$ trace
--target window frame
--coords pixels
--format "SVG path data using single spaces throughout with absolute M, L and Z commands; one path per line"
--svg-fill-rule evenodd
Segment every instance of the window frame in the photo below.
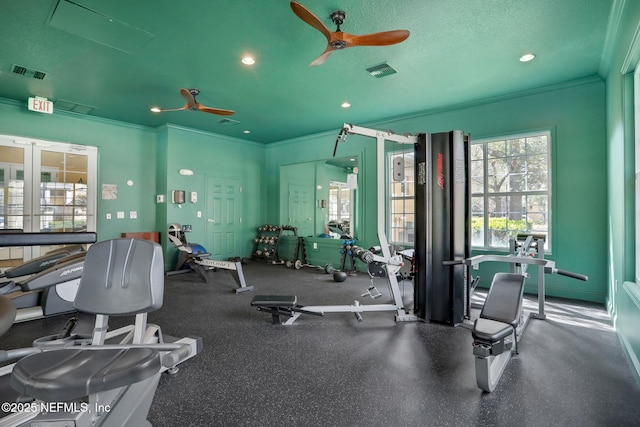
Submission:
M 507 197 L 514 194 L 524 196 L 532 196 L 541 195 L 547 197 L 547 236 L 545 244 L 545 253 L 552 254 L 552 244 L 553 232 L 552 228 L 553 200 L 552 185 L 553 163 L 552 159 L 553 153 L 553 133 L 551 129 L 543 129 L 538 130 L 499 135 L 470 141 L 470 145 L 482 145 L 483 155 L 483 192 L 474 192 L 470 190 L 470 198 L 479 197 L 483 197 L 483 216 L 485 219 L 489 218 L 489 205 L 488 200 L 492 197 Z M 507 141 L 516 139 L 533 137 L 535 136 L 546 136 L 547 142 L 546 175 L 547 189 L 541 190 L 489 192 L 488 189 L 489 184 L 487 147 L 490 142 Z M 510 249 L 509 245 L 503 246 L 492 246 L 489 240 L 490 236 L 489 231 L 489 221 L 485 220 L 483 224 L 483 245 L 477 245 L 473 244 L 473 240 L 470 242 L 472 250 L 483 250 L 501 252 L 508 252 Z M 472 159 L 470 158 L 470 175 L 467 179 L 472 180 L 471 171 L 471 163 Z M 470 156 L 472 151 L 470 146 Z
M 386 218 L 386 225 L 387 235 L 390 243 L 402 246 L 415 247 L 415 205 L 415 154 L 413 150 L 413 144 L 410 151 L 405 150 L 397 151 L 392 150 L 386 152 L 387 160 L 387 164 L 386 171 L 387 175 L 386 196 L 387 201 Z M 403 164 L 404 178 L 402 182 L 407 183 L 406 174 L 407 169 L 413 171 L 411 175 L 413 180 L 414 189 L 408 196 L 406 190 L 402 196 L 394 196 L 392 192 L 392 187 L 394 183 L 401 181 L 393 181 L 393 159 L 397 157 L 403 157 Z M 393 218 L 396 213 L 393 209 L 394 202 L 403 201 L 402 222 L 402 226 L 396 226 L 393 222 Z M 395 232 L 399 230 L 405 236 L 413 235 L 413 241 L 402 241 L 394 239 Z M 413 218 L 413 227 L 407 227 L 406 215 L 408 212 Z M 407 200 L 411 200 L 414 206 L 412 213 L 406 210 Z M 404 161 L 406 157 L 411 157 L 411 161 Z

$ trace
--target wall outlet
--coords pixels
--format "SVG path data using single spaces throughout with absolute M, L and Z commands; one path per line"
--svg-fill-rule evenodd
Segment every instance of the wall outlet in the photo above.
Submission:
M 124 211 L 118 211 L 117 214 L 117 219 L 123 219 L 125 218 L 125 214 Z
M 316 250 L 318 249 L 317 242 L 313 242 L 313 249 Z
M 112 216 L 111 213 L 106 213 L 106 219 L 109 220 L 113 217 Z
M 197 211 L 197 217 L 200 218 L 202 217 L 202 213 L 201 211 Z

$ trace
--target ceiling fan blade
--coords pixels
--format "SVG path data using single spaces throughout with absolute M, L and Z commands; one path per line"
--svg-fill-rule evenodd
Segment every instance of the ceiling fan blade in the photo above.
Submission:
M 225 116 L 232 115 L 236 112 L 232 110 L 231 110 L 212 108 L 200 105 L 201 104 L 196 104 L 197 109 L 203 112 L 219 115 Z
M 405 40 L 409 37 L 410 33 L 408 30 L 395 30 L 391 31 L 362 35 L 353 35 L 344 33 L 343 38 L 348 45 L 355 46 L 383 46 L 396 44 Z
M 196 104 L 195 98 L 194 97 L 188 89 L 186 89 L 182 88 L 181 90 L 180 88 L 180 92 L 183 97 L 187 102 L 187 109 L 192 109 Z
M 329 41 L 331 37 L 331 32 L 322 22 L 319 18 L 315 16 L 312 12 L 307 9 L 301 4 L 296 1 L 291 1 L 290 4 L 291 8 L 296 15 L 306 23 L 320 31 Z
M 323 53 L 309 64 L 309 66 L 317 66 L 323 64 L 330 55 L 335 49 L 333 48 L 329 45 Z
M 179 111 L 186 110 L 190 109 L 188 104 L 187 104 L 183 106 L 184 107 L 169 109 L 160 109 L 157 111 L 155 112 L 162 112 Z

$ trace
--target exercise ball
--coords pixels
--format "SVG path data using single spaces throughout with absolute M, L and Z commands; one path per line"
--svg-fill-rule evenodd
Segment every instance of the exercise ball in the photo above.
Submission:
M 333 274 L 334 281 L 339 282 L 343 282 L 346 280 L 347 276 L 348 275 L 344 272 L 340 271 L 335 271 Z

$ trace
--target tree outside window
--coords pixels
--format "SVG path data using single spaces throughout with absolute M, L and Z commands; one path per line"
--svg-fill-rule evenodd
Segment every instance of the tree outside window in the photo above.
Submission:
M 503 137 L 472 142 L 470 149 L 472 206 L 472 246 L 490 248 L 508 248 L 510 238 L 519 233 L 532 233 L 546 235 L 545 249 L 550 248 L 550 132 L 541 132 L 533 134 Z

